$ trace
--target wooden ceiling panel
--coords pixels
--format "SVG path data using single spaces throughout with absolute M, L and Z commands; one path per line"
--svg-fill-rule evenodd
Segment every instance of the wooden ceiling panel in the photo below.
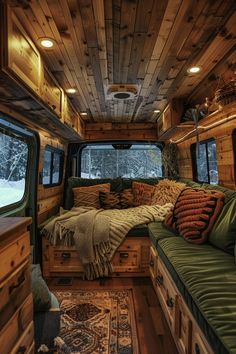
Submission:
M 236 0 L 195 0 L 189 1 L 175 0 L 13 0 L 9 2 L 26 31 L 38 47 L 49 69 L 53 73 L 64 90 L 73 87 L 77 89 L 77 94 L 69 96 L 78 111 L 86 111 L 87 115 L 84 119 L 89 122 L 152 122 L 156 120 L 155 108 L 163 110 L 170 99 L 177 97 L 194 104 L 201 102 L 207 92 L 213 96 L 215 88 L 219 86 L 220 78 L 230 80 L 235 74 L 236 20 Z M 108 98 L 107 91 L 112 84 L 136 84 L 139 92 L 133 100 L 118 100 Z M 52 37 L 56 43 L 52 50 L 44 50 L 39 47 L 38 39 L 44 36 Z M 187 76 L 188 66 L 199 64 L 203 69 L 198 75 Z

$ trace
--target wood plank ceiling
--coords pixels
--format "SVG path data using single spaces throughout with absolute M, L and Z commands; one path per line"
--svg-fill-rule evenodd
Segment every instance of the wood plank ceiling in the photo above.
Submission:
M 49 68 L 65 90 L 71 87 L 77 88 L 77 93 L 70 97 L 79 112 L 87 112 L 87 116 L 82 117 L 89 122 L 154 122 L 157 118 L 154 109 L 163 109 L 172 97 L 180 97 L 193 104 L 200 103 L 206 94 L 213 96 L 215 90 L 223 81 L 235 78 L 236 64 L 236 0 L 90 0 L 15 0 L 9 2 L 28 33 L 37 45 L 39 38 L 46 36 L 54 39 L 56 44 L 51 50 L 39 49 Z M 126 100 L 112 100 L 107 98 L 107 90 L 111 84 L 133 84 L 138 86 L 138 93 L 134 99 Z M 203 68 L 199 75 L 187 75 L 187 68 L 197 64 Z

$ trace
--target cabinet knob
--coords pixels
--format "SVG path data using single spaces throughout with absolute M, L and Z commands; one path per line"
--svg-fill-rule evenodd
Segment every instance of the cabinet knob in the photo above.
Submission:
M 126 252 L 121 252 L 120 254 L 120 258 L 128 258 L 129 256 L 130 255 Z
M 61 255 L 61 256 L 63 259 L 67 259 L 71 258 L 71 253 L 67 252 L 63 252 Z
M 154 267 L 154 262 L 152 258 L 149 263 L 150 267 Z
M 24 354 L 26 351 L 26 347 L 24 346 L 20 346 L 17 351 L 16 354 Z
M 172 297 L 171 297 L 167 299 L 166 302 L 166 303 L 169 308 L 173 308 L 174 306 L 174 301 Z

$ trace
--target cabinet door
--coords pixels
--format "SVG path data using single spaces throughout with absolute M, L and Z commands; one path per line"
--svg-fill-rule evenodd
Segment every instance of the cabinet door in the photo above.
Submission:
M 141 251 L 140 244 L 136 244 L 133 240 L 126 239 L 116 251 L 112 260 L 112 264 L 114 272 L 139 272 L 141 268 Z
M 177 344 L 181 351 L 181 353 L 187 354 L 191 354 L 192 331 L 192 324 L 191 320 L 189 316 L 189 311 L 183 301 L 181 297 L 179 295 L 177 303 L 176 322 L 176 326 Z
M 41 96 L 43 100 L 58 116 L 59 117 L 61 117 L 62 111 L 62 91 L 58 84 L 57 85 L 56 81 L 45 67 L 44 68 L 43 72 L 44 72 L 42 83 L 42 89 Z
M 67 247 L 59 246 L 57 247 L 51 247 L 50 250 L 50 260 L 49 258 L 50 266 L 50 272 L 58 272 L 65 273 L 74 272 L 78 273 L 79 272 L 83 272 L 83 267 L 81 261 L 80 262 L 78 251 L 73 247 Z
M 157 293 L 168 322 L 170 327 L 173 332 L 175 331 L 176 311 L 177 293 L 170 280 L 167 274 L 167 272 L 161 262 L 159 258 L 158 260 L 156 282 L 156 291 Z

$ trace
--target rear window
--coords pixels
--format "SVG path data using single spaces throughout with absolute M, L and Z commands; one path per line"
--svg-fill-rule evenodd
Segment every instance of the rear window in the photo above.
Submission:
M 158 146 L 150 144 L 113 144 L 109 145 L 95 144 L 91 144 L 82 149 L 81 156 L 81 177 L 88 178 L 112 178 L 120 176 L 130 178 L 135 178 L 139 177 L 143 178 L 150 177 L 162 177 L 162 163 L 161 150 Z
M 29 149 L 27 143 L 23 140 L 17 136 L 14 136 L 14 134 L 8 135 L 5 131 L 0 129 L 0 207 L 4 207 L 19 202 L 23 199 L 25 192 L 25 185 L 26 181 L 27 167 L 29 155 Z

